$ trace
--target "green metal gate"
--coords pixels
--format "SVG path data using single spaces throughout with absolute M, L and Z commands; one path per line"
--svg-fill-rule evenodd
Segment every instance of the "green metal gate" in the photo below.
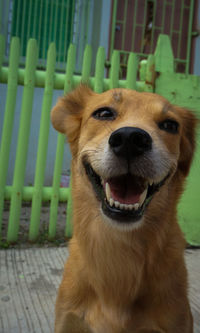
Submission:
M 44 65 L 44 60 L 46 59 L 48 46 L 51 42 L 55 42 L 57 51 L 57 62 L 62 63 L 66 61 L 67 49 L 72 40 L 73 32 L 73 20 L 75 8 L 75 1 L 67 0 L 64 1 L 60 0 L 53 1 L 49 0 L 37 0 L 33 1 L 21 0 L 15 0 L 13 3 L 12 15 L 11 36 L 16 36 L 20 38 L 21 42 L 21 50 L 20 55 L 25 57 L 27 43 L 30 38 L 34 38 L 38 41 L 40 65 Z
M 191 50 L 191 41 L 193 33 L 192 29 L 194 6 L 194 0 L 113 0 L 113 7 L 112 24 L 110 42 L 110 53 L 111 55 L 114 49 L 120 50 L 120 60 L 122 68 L 127 66 L 128 56 L 130 52 L 134 52 L 142 58 L 146 58 L 148 54 L 152 54 L 154 52 L 159 34 L 165 34 L 169 35 L 172 45 L 175 61 L 175 68 L 177 72 L 182 72 L 189 73 Z

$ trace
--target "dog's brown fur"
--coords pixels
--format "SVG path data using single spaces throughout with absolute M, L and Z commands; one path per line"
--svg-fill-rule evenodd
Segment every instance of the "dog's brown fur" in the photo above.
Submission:
M 84 320 L 84 324 L 79 328 L 79 332 L 109 333 L 135 333 L 140 332 L 193 333 L 192 317 L 187 296 L 187 275 L 183 255 L 185 242 L 176 219 L 177 203 L 182 192 L 185 178 L 188 174 L 194 152 L 196 119 L 192 113 L 179 107 L 173 106 L 162 97 L 152 93 L 139 93 L 135 91 L 123 89 L 111 90 L 98 95 L 85 86 L 80 86 L 74 91 L 59 100 L 52 112 L 52 123 L 57 130 L 66 134 L 71 148 L 72 156 L 72 176 L 73 222 L 74 226 L 73 237 L 70 244 L 70 255 L 65 267 L 63 279 L 59 289 L 56 305 L 56 318 L 55 329 L 56 333 L 76 332 L 76 328 L 69 328 L 67 319 L 70 312 L 80 318 L 77 322 Z M 103 169 L 102 163 L 103 148 L 112 132 L 123 126 L 133 126 L 140 127 L 151 135 L 154 144 L 163 154 L 167 153 L 173 170 L 170 177 L 155 195 L 145 211 L 142 224 L 135 228 L 128 230 L 122 230 L 117 227 L 100 212 L 100 203 L 97 199 L 91 184 L 84 169 L 82 161 L 83 155 L 87 157 L 95 170 Z M 117 112 L 117 119 L 110 121 L 94 119 L 91 115 L 97 108 L 105 106 L 113 107 Z M 178 134 L 170 134 L 158 128 L 158 122 L 170 116 L 180 124 Z M 105 179 L 106 169 L 103 175 Z

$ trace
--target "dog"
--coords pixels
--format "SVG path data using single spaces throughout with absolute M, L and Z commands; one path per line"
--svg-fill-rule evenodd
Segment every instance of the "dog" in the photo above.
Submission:
M 176 218 L 177 204 L 183 189 L 185 179 L 188 174 L 195 148 L 195 134 L 197 119 L 193 113 L 183 108 L 172 105 L 164 98 L 156 94 L 117 88 L 98 94 L 83 84 L 67 95 L 59 99 L 51 114 L 52 123 L 55 129 L 67 136 L 72 155 L 71 174 L 72 178 L 73 222 L 73 236 L 70 242 L 69 257 L 65 266 L 63 278 L 57 295 L 55 329 L 56 333 L 90 332 L 95 333 L 193 333 L 193 322 L 187 294 L 187 275 L 184 259 L 185 242 Z

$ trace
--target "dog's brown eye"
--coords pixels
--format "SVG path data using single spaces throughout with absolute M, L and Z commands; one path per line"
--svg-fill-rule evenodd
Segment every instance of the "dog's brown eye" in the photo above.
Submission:
M 160 129 L 163 130 L 164 130 L 170 133 L 174 134 L 178 133 L 179 124 L 175 120 L 169 119 L 167 119 L 163 121 L 158 124 Z
M 116 111 L 108 107 L 104 107 L 100 108 L 93 112 L 92 117 L 99 120 L 112 120 L 116 119 L 117 114 Z

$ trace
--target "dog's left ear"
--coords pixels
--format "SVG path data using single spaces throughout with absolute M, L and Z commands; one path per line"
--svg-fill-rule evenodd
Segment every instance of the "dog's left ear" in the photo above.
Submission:
M 194 114 L 190 111 L 186 109 L 178 107 L 176 107 L 176 111 L 178 111 L 179 115 L 180 115 L 183 122 L 183 126 L 181 135 L 180 150 L 180 155 L 178 165 L 179 170 L 186 176 L 188 175 L 191 164 L 193 157 L 196 145 L 196 132 L 198 120 Z
M 80 129 L 82 116 L 83 111 L 86 105 L 87 101 L 94 93 L 90 90 L 88 86 L 81 84 L 73 91 L 58 100 L 56 106 L 52 109 L 51 114 L 51 120 L 53 125 L 56 130 L 66 135 L 72 151 L 72 153 L 75 152 L 79 136 Z

